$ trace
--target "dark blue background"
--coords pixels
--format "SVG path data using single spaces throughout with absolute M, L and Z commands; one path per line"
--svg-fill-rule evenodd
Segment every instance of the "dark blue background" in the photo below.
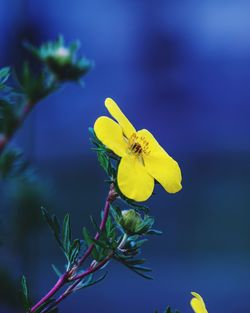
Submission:
M 250 4 L 247 0 L 229 1 L 216 0 L 202 1 L 172 1 L 106 0 L 70 1 L 66 0 L 42 1 L 0 0 L 0 65 L 19 65 L 23 54 L 21 46 L 22 39 L 28 38 L 37 44 L 55 38 L 61 32 L 67 40 L 78 39 L 82 42 L 82 52 L 95 62 L 95 67 L 86 78 L 84 90 L 73 84 L 67 86 L 38 105 L 29 117 L 15 138 L 15 144 L 21 147 L 46 180 L 55 205 L 53 209 L 60 216 L 70 211 L 76 235 L 80 234 L 81 226 L 88 223 L 89 214 L 98 215 L 108 188 L 103 183 L 105 176 L 99 167 L 95 155 L 90 149 L 87 127 L 92 125 L 99 115 L 106 114 L 103 102 L 106 97 L 114 97 L 137 128 L 146 128 L 152 131 L 169 153 L 178 160 L 183 172 L 183 190 L 175 195 L 168 195 L 157 186 L 157 195 L 150 200 L 151 213 L 156 219 L 156 226 L 164 231 L 162 238 L 152 238 L 143 252 L 154 271 L 155 281 L 145 281 L 117 264 L 110 264 L 108 278 L 99 285 L 81 292 L 71 297 L 62 304 L 60 312 L 115 312 L 119 313 L 152 312 L 156 308 L 162 311 L 168 303 L 184 312 L 192 312 L 189 307 L 190 291 L 198 291 L 205 298 L 209 312 L 224 313 L 247 312 L 250 305 L 249 295 L 250 267 L 250 104 Z M 24 272 L 27 276 L 36 298 L 41 297 L 56 279 L 49 264 L 63 264 L 62 258 L 50 236 L 48 229 L 34 233 L 29 243 L 30 259 L 26 262 L 21 262 L 14 251 L 5 247 L 1 252 L 1 262 L 15 267 L 14 274 L 17 278 Z M 8 308 L 0 305 L 0 312 L 6 313 Z M 4 210 L 11 210 L 7 204 Z

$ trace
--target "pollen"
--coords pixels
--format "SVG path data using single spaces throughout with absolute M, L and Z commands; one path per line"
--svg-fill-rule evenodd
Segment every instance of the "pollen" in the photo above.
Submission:
M 150 153 L 149 147 L 149 143 L 146 141 L 145 137 L 141 136 L 141 137 L 134 133 L 130 138 L 128 142 L 129 150 L 134 154 L 138 156 L 140 156 L 144 154 L 147 155 Z

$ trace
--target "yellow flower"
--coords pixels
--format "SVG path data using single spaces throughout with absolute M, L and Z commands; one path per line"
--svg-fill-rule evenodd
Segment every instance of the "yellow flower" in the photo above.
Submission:
M 190 293 L 195 297 L 191 299 L 190 304 L 195 313 L 208 313 L 207 309 L 206 308 L 205 304 L 202 298 L 198 293 L 192 292 Z
M 151 195 L 154 188 L 154 179 L 158 181 L 169 193 L 177 193 L 181 188 L 181 172 L 177 162 L 167 154 L 167 153 L 159 144 L 154 137 L 148 130 L 144 129 L 137 131 L 127 118 L 122 112 L 118 106 L 110 97 L 105 100 L 105 105 L 111 115 L 117 122 L 106 116 L 102 116 L 97 119 L 94 125 L 94 130 L 97 137 L 103 144 L 121 158 L 118 168 L 117 180 L 120 191 L 128 198 L 138 201 L 146 201 Z

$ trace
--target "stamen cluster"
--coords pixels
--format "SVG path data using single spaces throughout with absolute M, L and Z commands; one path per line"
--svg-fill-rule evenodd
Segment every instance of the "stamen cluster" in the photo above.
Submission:
M 128 144 L 130 152 L 131 152 L 135 155 L 139 156 L 143 154 L 148 155 L 150 152 L 149 148 L 149 144 L 145 138 L 146 137 L 141 136 L 141 137 L 136 134 L 137 133 L 133 133 L 129 140 Z

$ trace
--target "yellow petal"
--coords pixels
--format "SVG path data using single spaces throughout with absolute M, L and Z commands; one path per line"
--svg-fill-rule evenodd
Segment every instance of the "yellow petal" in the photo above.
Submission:
M 123 136 L 122 129 L 119 124 L 116 123 L 116 122 L 109 118 L 104 116 L 100 116 L 96 121 L 94 125 L 94 130 L 97 137 L 100 141 L 117 155 L 119 156 L 123 156 L 126 152 L 127 147 L 127 143 L 125 141 Z
M 175 193 L 181 190 L 182 186 L 181 185 L 182 176 L 181 178 L 181 171 L 177 162 L 171 157 L 167 153 L 159 144 L 151 133 L 148 130 L 144 129 L 137 132 L 138 136 L 145 139 L 146 142 L 148 142 L 148 148 L 149 154 L 143 156 L 145 166 L 149 174 L 153 176 L 164 188 L 164 189 L 170 193 Z
M 151 195 L 153 191 L 154 187 L 154 179 L 148 174 L 140 160 L 136 156 L 126 155 L 121 160 L 118 169 L 117 179 L 118 181 L 118 186 L 120 190 L 127 198 L 132 199 L 139 202 L 147 200 Z
M 128 138 L 130 138 L 131 135 L 136 132 L 135 128 L 133 126 L 127 118 L 120 109 L 119 107 L 113 99 L 109 98 L 108 97 L 105 101 L 105 105 L 112 117 L 119 123 L 122 128 L 124 135 Z
M 205 304 L 202 298 L 198 293 L 192 292 L 190 293 L 195 297 L 191 299 L 190 304 L 195 313 L 208 313 L 207 309 L 206 308 Z

